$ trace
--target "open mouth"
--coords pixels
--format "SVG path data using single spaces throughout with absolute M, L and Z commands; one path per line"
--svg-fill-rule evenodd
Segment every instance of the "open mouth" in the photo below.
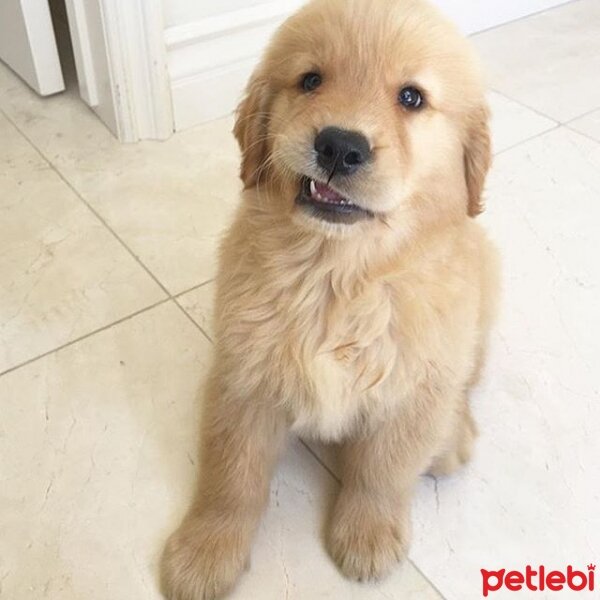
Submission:
M 302 179 L 300 192 L 296 200 L 297 204 L 301 206 L 314 217 L 333 223 L 353 224 L 361 220 L 373 218 L 373 213 L 360 207 L 349 200 L 327 185 L 304 176 Z

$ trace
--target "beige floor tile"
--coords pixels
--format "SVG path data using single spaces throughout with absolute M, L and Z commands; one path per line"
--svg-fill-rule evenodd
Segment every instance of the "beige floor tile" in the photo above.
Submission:
M 556 122 L 543 116 L 500 94 L 491 91 L 489 95 L 489 101 L 492 114 L 492 120 L 491 124 L 494 152 L 498 153 L 539 134 L 549 130 L 556 126 Z
M 0 378 L 0 471 L 3 475 L 0 490 L 0 567 L 3 599 L 30 600 L 44 597 L 53 600 L 159 600 L 156 565 L 164 540 L 184 512 L 194 485 L 200 390 L 210 359 L 211 345 L 172 303 L 164 304 Z M 256 540 L 251 568 L 232 597 L 241 600 L 305 600 L 309 598 L 432 600 L 440 598 L 409 562 L 382 586 L 362 586 L 344 581 L 327 556 L 319 536 L 326 510 L 337 487 L 334 481 L 298 442 L 292 442 L 273 482 L 270 507 Z
M 209 344 L 176 307 L 165 304 L 0 378 L 2 421 L 0 460 L 3 482 L 0 492 L 0 550 L 5 598 L 20 600 L 46 597 L 58 600 L 157 599 L 154 567 L 161 539 L 166 535 L 174 507 L 187 495 L 193 472 L 192 460 L 197 414 L 194 398 L 210 354 Z
M 53 349 L 154 303 L 165 296 L 163 291 L 40 156 L 24 137 L 0 113 L 0 282 L 0 372 Z
M 147 142 L 125 145 L 118 142 L 79 99 L 75 89 L 51 98 L 40 98 L 0 63 L 0 106 L 7 114 L 81 195 L 95 208 L 141 260 L 174 295 L 213 278 L 216 244 L 237 203 L 241 184 L 237 176 L 239 162 L 236 145 L 231 133 L 232 119 L 226 119 L 180 133 L 165 142 Z
M 213 307 L 215 288 L 215 283 L 211 282 L 197 289 L 182 295 L 178 298 L 178 302 L 211 339 L 213 339 Z
M 569 123 L 569 127 L 594 139 L 600 143 L 600 109 L 599 109 Z
M 474 41 L 490 71 L 490 82 L 492 87 L 507 96 L 535 109 L 556 120 L 565 122 L 600 106 L 600 86 L 597 81 L 600 70 L 600 3 L 596 0 L 577 0 L 565 5 L 474 36 Z

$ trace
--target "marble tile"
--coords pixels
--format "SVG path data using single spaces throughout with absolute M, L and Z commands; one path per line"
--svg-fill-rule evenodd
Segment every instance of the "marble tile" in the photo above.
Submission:
M 188 491 L 193 475 L 192 454 L 197 416 L 194 398 L 211 350 L 208 343 L 172 303 L 162 305 L 0 378 L 0 408 L 2 415 L 0 442 L 0 470 L 4 482 L 0 488 L 1 554 L 4 594 L 14 600 L 45 597 L 63 600 L 121 598 L 149 600 L 160 596 L 156 590 L 154 567 L 161 542 L 171 524 L 170 517 Z
M 489 183 L 488 211 L 482 219 L 501 250 L 504 266 L 504 287 L 501 318 L 494 333 L 486 376 L 471 398 L 481 432 L 474 461 L 460 474 L 436 481 L 423 476 L 415 502 L 413 561 L 449 600 L 479 597 L 481 586 L 480 569 L 521 568 L 528 564 L 562 568 L 569 564 L 584 568 L 600 554 L 600 520 L 597 509 L 600 498 L 600 389 L 596 375 L 600 344 L 600 314 L 597 307 L 600 271 L 597 255 L 597 233 L 600 229 L 600 145 L 567 129 L 561 128 L 499 155 Z M 312 445 L 313 449 L 334 472 L 338 472 L 335 448 Z M 495 592 L 496 599 L 512 598 L 514 593 Z
M 165 296 L 162 290 L 51 168 L 47 163 L 5 117 L 0 115 L 0 272 L 0 373 L 10 368 L 157 302 Z
M 600 142 L 600 109 L 599 109 L 569 123 L 569 127 L 590 137 Z
M 489 187 L 489 211 L 483 220 L 500 246 L 504 263 L 504 292 L 501 317 L 495 334 L 486 378 L 472 398 L 481 433 L 475 460 L 462 475 L 436 483 L 426 479 L 417 502 L 416 531 L 424 542 L 416 545 L 413 557 L 419 566 L 443 591 L 448 600 L 469 597 L 480 585 L 479 569 L 543 564 L 563 569 L 570 563 L 584 569 L 600 553 L 600 520 L 597 509 L 600 498 L 600 417 L 599 390 L 595 366 L 599 355 L 597 293 L 600 282 L 600 266 L 595 258 L 600 217 L 600 145 L 562 128 L 498 156 Z M 505 592 L 497 598 L 510 598 L 513 594 Z
M 185 511 L 194 485 L 200 382 L 204 379 L 211 352 L 210 344 L 172 303 L 166 303 L 0 378 L 0 471 L 3 477 L 0 492 L 0 567 L 3 597 L 19 600 L 44 597 L 52 600 L 159 599 L 156 568 L 163 542 Z M 231 598 L 269 600 L 319 598 L 434 600 L 441 598 L 409 562 L 383 586 L 362 586 L 344 581 L 326 554 L 319 534 L 337 484 L 297 441 L 291 443 L 273 482 L 270 508 L 261 526 L 253 553 L 252 566 Z
M 491 127 L 494 153 L 499 153 L 526 140 L 555 127 L 556 122 L 543 116 L 504 96 L 495 92 L 490 92 L 488 97 L 492 115 Z
M 535 109 L 556 120 L 563 122 L 574 118 L 600 106 L 600 86 L 597 82 L 600 69 L 600 3 L 596 0 L 576 0 L 576 1 L 474 36 L 474 41 L 490 72 L 489 80 L 492 87 L 507 96 Z
M 193 290 L 178 297 L 178 302 L 211 339 L 213 339 L 213 306 L 215 290 L 215 283 L 211 282 L 195 290 Z
M 173 295 L 213 278 L 216 259 L 216 244 L 237 203 L 241 185 L 238 179 L 239 158 L 232 131 L 232 119 L 225 119 L 179 133 L 165 142 L 146 142 L 135 144 L 120 144 L 78 97 L 76 89 L 72 88 L 64 94 L 42 99 L 30 90 L 0 63 L 0 106 L 38 148 L 47 159 L 98 212 Z

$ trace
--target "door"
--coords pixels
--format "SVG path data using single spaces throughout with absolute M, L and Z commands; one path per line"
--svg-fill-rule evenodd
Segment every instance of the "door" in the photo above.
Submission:
M 65 0 L 65 5 L 68 17 L 69 28 L 79 87 L 79 92 L 82 99 L 99 117 L 115 135 L 119 134 L 109 60 L 109 56 L 105 39 L 105 20 L 100 0 Z
M 64 90 L 64 84 L 50 12 L 48 0 L 0 0 L 0 59 L 8 65 L 40 95 L 50 95 Z

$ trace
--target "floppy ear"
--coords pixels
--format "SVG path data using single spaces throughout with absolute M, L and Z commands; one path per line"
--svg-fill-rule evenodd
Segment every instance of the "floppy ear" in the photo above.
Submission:
M 484 183 L 492 161 L 491 148 L 491 139 L 489 127 L 489 119 L 490 115 L 488 107 L 484 105 L 477 109 L 472 117 L 464 147 L 464 166 L 468 195 L 468 215 L 474 217 L 483 212 L 484 208 L 482 198 Z
M 260 172 L 260 168 L 266 158 L 268 146 L 267 141 L 267 132 L 269 117 L 268 113 L 269 107 L 269 95 L 267 81 L 258 74 L 254 74 L 247 87 L 244 98 L 237 108 L 234 132 L 242 153 L 242 160 L 240 176 L 246 189 L 256 185 Z

